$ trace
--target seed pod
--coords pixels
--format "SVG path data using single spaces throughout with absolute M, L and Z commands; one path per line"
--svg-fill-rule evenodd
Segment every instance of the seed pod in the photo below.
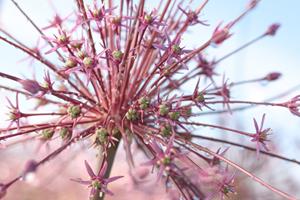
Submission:
M 130 121 L 136 121 L 138 118 L 138 114 L 136 110 L 132 108 L 131 108 L 127 111 L 126 116 L 126 118 Z
M 108 140 L 108 132 L 106 128 L 99 128 L 101 129 L 97 129 L 95 133 L 96 133 L 96 142 L 100 142 L 98 143 L 103 144 L 107 142 Z
M 51 139 L 53 136 L 55 132 L 53 129 L 46 129 L 42 131 L 42 139 L 47 140 Z
M 73 105 L 69 107 L 67 111 L 71 118 L 73 119 L 79 117 L 79 116 L 81 113 L 81 109 L 79 105 Z
M 179 119 L 180 115 L 180 112 L 176 111 L 174 112 L 169 112 L 168 115 L 170 118 L 171 119 L 175 121 Z
M 162 116 L 164 116 L 168 114 L 170 109 L 166 104 L 163 104 L 159 106 L 159 114 Z

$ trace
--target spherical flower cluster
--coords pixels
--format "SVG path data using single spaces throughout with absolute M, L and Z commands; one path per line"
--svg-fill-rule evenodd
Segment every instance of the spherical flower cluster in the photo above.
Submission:
M 39 28 L 22 7 L 13 0 L 11 0 L 21 12 L 41 35 L 41 39 L 48 45 L 44 50 L 37 48 L 30 48 L 6 32 L 1 32 L 0 41 L 8 44 L 31 57 L 47 69 L 43 80 L 24 79 L 0 71 L 0 77 L 18 83 L 20 87 L 12 88 L 5 86 L 0 87 L 15 94 L 16 100 L 9 99 L 9 126 L 0 130 L 0 143 L 4 145 L 13 138 L 17 141 L 29 137 L 47 144 L 60 137 L 63 142 L 59 148 L 40 160 L 30 160 L 16 178 L 0 184 L 0 199 L 5 196 L 13 185 L 28 173 L 33 173 L 46 162 L 50 161 L 73 144 L 85 140 L 93 148 L 101 150 L 100 169 L 98 173 L 94 172 L 86 160 L 85 164 L 90 180 L 72 179 L 91 188 L 90 198 L 96 200 L 103 199 L 105 195 L 114 195 L 108 184 L 123 177 L 121 176 L 110 177 L 110 171 L 113 164 L 118 145 L 123 144 L 128 163 L 131 170 L 139 165 L 151 165 L 158 174 L 157 181 L 166 183 L 167 188 L 178 189 L 178 199 L 208 199 L 218 196 L 222 198 L 237 192 L 234 187 L 235 174 L 228 167 L 245 174 L 283 198 L 292 199 L 295 198 L 270 185 L 235 163 L 226 158 L 225 152 L 216 152 L 197 143 L 198 133 L 194 128 L 207 127 L 218 129 L 225 133 L 235 134 L 253 142 L 255 147 L 243 146 L 249 150 L 270 155 L 268 145 L 270 128 L 262 128 L 266 117 L 263 115 L 261 125 L 254 119 L 254 132 L 249 132 L 231 128 L 215 123 L 205 123 L 199 118 L 204 110 L 216 115 L 220 112 L 236 113 L 233 107 L 237 104 L 282 107 L 289 110 L 295 115 L 299 116 L 299 95 L 287 102 L 279 103 L 244 101 L 233 98 L 231 89 L 237 85 L 278 80 L 281 74 L 277 72 L 271 72 L 264 77 L 231 83 L 223 75 L 223 81 L 219 83 L 217 65 L 237 52 L 263 38 L 275 35 L 280 25 L 276 23 L 267 28 L 255 39 L 221 58 L 213 60 L 206 56 L 206 50 L 212 47 L 218 47 L 233 36 L 231 29 L 258 5 L 259 0 L 251 0 L 240 15 L 224 25 L 218 24 L 207 41 L 193 49 L 186 49 L 181 41 L 183 35 L 187 33 L 191 26 L 207 26 L 208 22 L 201 19 L 201 13 L 209 0 L 205 0 L 196 8 L 191 8 L 182 1 L 178 4 L 172 0 L 161 1 L 157 6 L 162 9 L 147 10 L 144 0 L 139 1 L 121 0 L 122 4 L 109 0 L 107 4 L 95 0 L 91 6 L 83 0 L 76 0 L 77 11 L 62 18 L 58 12 L 52 21 L 43 28 Z M 36 112 L 30 113 L 20 108 L 19 95 L 39 100 Z M 140 164 L 132 150 L 132 143 L 138 144 L 149 160 Z M 49 119 L 45 122 L 37 122 L 30 119 L 35 116 L 44 116 Z M 47 105 L 54 112 L 46 112 L 42 109 Z M 202 136 L 203 140 L 217 141 L 212 138 Z M 210 184 L 210 189 L 206 190 L 202 184 Z M 230 145 L 244 146 L 228 142 Z M 55 34 L 51 37 L 51 29 Z M 205 79 L 210 82 L 201 81 Z

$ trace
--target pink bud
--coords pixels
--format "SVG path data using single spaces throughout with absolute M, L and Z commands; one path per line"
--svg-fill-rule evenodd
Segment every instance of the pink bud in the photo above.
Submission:
M 278 72 L 271 72 L 273 73 L 269 73 L 264 79 L 268 81 L 274 81 L 280 78 L 282 74 Z
M 37 167 L 37 162 L 34 160 L 28 160 L 25 165 L 23 173 L 24 174 L 35 172 Z
M 279 28 L 280 26 L 280 24 L 279 23 L 275 23 L 271 25 L 270 25 L 268 29 L 265 34 L 270 36 L 274 36 Z
M 32 94 L 35 94 L 42 90 L 42 88 L 37 81 L 27 79 L 25 80 L 20 80 L 19 83 L 22 84 L 23 88 L 24 89 Z
M 248 5 L 248 9 L 252 9 L 255 8 L 258 3 L 258 0 L 251 0 Z
M 285 104 L 292 114 L 296 115 L 296 116 L 300 117 L 300 113 L 299 109 L 300 103 L 300 95 L 296 95 L 298 96 L 293 97 L 290 101 L 285 103 Z
M 222 43 L 232 35 L 229 32 L 229 25 L 225 26 L 224 28 L 220 28 L 221 23 L 220 25 L 217 26 L 213 33 L 212 39 L 211 40 L 214 44 L 218 45 Z

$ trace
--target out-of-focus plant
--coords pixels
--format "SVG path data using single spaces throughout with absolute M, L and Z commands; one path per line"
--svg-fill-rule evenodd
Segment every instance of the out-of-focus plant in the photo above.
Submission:
M 13 88 L 2 85 L 0 87 L 15 93 L 15 99 L 8 99 L 10 125 L 1 129 L 0 141 L 3 148 L 10 139 L 22 143 L 27 136 L 33 140 L 40 140 L 42 144 L 49 144 L 56 138 L 60 137 L 63 142 L 59 148 L 40 160 L 29 160 L 23 170 L 14 179 L 0 184 L 0 198 L 4 197 L 10 187 L 16 182 L 34 172 L 45 163 L 57 156 L 72 144 L 85 140 L 89 142 L 91 147 L 100 150 L 99 171 L 94 170 L 85 160 L 86 169 L 90 179 L 71 179 L 91 188 L 90 199 L 103 199 L 106 194 L 113 195 L 108 185 L 113 181 L 118 181 L 123 175 L 110 177 L 111 166 L 119 161 L 115 157 L 118 145 L 122 141 L 128 164 L 132 171 L 138 165 L 132 149 L 132 143 L 136 143 L 149 160 L 141 165 L 151 165 L 157 173 L 157 181 L 164 182 L 167 189 L 178 189 L 178 198 L 189 199 L 212 199 L 218 197 L 223 198 L 232 193 L 236 193 L 234 186 L 235 173 L 241 172 L 281 197 L 288 199 L 296 198 L 274 187 L 225 157 L 226 149 L 216 151 L 196 143 L 195 139 L 199 139 L 225 143 L 257 152 L 255 160 L 262 154 L 300 164 L 299 162 L 270 152 L 268 147 L 270 128 L 264 128 L 265 113 L 260 120 L 254 119 L 253 132 L 248 132 L 219 125 L 215 123 L 203 123 L 199 117 L 204 110 L 216 115 L 223 111 L 234 114 L 236 110 L 247 109 L 248 107 L 233 108 L 236 104 L 269 106 L 286 108 L 294 115 L 299 116 L 299 95 L 285 102 L 271 103 L 235 99 L 231 98 L 231 89 L 239 85 L 261 82 L 271 82 L 276 80 L 282 75 L 277 72 L 271 72 L 264 77 L 229 83 L 224 77 L 220 85 L 217 70 L 219 63 L 262 38 L 274 36 L 280 25 L 276 23 L 272 24 L 257 37 L 221 58 L 210 60 L 204 52 L 211 47 L 218 47 L 232 37 L 231 29 L 258 5 L 259 0 L 251 0 L 239 16 L 224 25 L 218 24 L 209 39 L 194 49 L 185 49 L 180 40 L 191 26 L 208 26 L 207 22 L 199 17 L 209 0 L 205 0 L 196 8 L 191 9 L 188 3 L 168 0 L 160 1 L 155 9 L 149 11 L 145 6 L 145 0 L 135 2 L 130 0 L 111 1 L 93 1 L 92 5 L 88 5 L 82 0 L 76 0 L 77 11 L 69 15 L 56 13 L 52 21 L 43 28 L 38 27 L 29 15 L 15 0 L 10 0 L 39 33 L 49 48 L 42 49 L 38 46 L 34 48 L 29 47 L 1 28 L 0 40 L 23 52 L 47 68 L 43 80 L 24 79 L 14 75 L 0 72 L 0 77 L 19 83 L 21 88 Z M 199 136 L 193 127 L 209 127 L 221 130 L 226 133 L 244 137 L 253 142 L 255 148 L 207 136 Z M 19 99 L 20 95 L 39 100 L 35 112 L 26 112 L 20 105 Z M 48 117 L 46 122 L 37 122 L 30 119 L 39 116 Z M 51 112 L 43 110 L 46 105 L 51 108 Z M 54 30 L 54 35 L 50 34 L 49 30 Z M 131 173 L 133 178 L 138 175 Z

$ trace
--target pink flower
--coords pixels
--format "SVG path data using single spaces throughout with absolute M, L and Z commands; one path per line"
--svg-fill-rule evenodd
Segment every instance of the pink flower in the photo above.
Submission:
M 229 23 L 222 28 L 221 27 L 222 24 L 220 23 L 215 29 L 213 32 L 211 39 L 211 42 L 216 45 L 220 45 L 222 43 L 230 37 L 233 35 L 229 33 L 231 32 L 229 32 L 232 25 L 232 23 Z
M 291 113 L 299 117 L 300 117 L 300 113 L 299 109 L 300 105 L 300 95 L 298 95 L 294 97 L 289 101 L 283 104 L 284 105 L 289 109 Z
M 268 141 L 269 141 L 267 137 L 271 134 L 269 133 L 271 130 L 270 128 L 264 129 L 263 130 L 263 126 L 265 119 L 265 114 L 263 114 L 261 122 L 260 125 L 260 127 L 255 119 L 253 119 L 255 127 L 256 132 L 252 137 L 254 138 L 250 141 L 256 142 L 257 157 L 261 150 L 265 150 L 268 151 L 268 149 L 266 143 Z
M 173 135 L 170 139 L 166 148 L 165 151 L 162 150 L 156 142 L 157 141 L 153 141 L 151 144 L 151 148 L 152 147 L 155 153 L 155 157 L 150 161 L 144 164 L 145 165 L 150 165 L 157 166 L 159 169 L 158 175 L 158 179 L 156 180 L 160 180 L 162 177 L 164 172 L 168 173 L 170 171 L 175 170 L 176 172 L 177 168 L 175 164 L 174 159 L 177 157 L 175 153 L 172 149 L 173 149 L 173 143 L 175 135 L 173 133 Z
M 60 15 L 56 14 L 55 13 L 55 17 L 54 15 L 52 22 L 51 20 L 50 22 L 47 26 L 42 28 L 44 30 L 46 30 L 52 28 L 61 28 L 64 21 L 69 17 L 70 17 L 71 14 L 70 14 L 67 16 L 63 18 Z
M 205 26 L 209 25 L 207 24 L 203 21 L 199 20 L 199 18 L 196 12 L 194 12 L 190 10 L 188 11 L 189 12 L 185 11 L 179 4 L 178 9 L 185 14 L 190 25 L 194 25 L 198 24 L 207 25 Z
M 97 191 L 102 191 L 100 192 L 106 193 L 110 195 L 114 195 L 113 194 L 107 187 L 108 184 L 118 179 L 124 177 L 122 176 L 117 176 L 109 178 L 106 178 L 104 177 L 107 169 L 107 163 L 105 160 L 102 164 L 101 168 L 96 176 L 96 174 L 95 174 L 90 166 L 86 160 L 85 162 L 85 166 L 88 173 L 90 177 L 90 180 L 85 181 L 80 179 L 81 178 L 75 179 L 71 179 L 74 181 L 84 185 L 88 185 L 88 187 L 91 187 L 90 197 L 91 199 L 94 198 L 97 193 Z
M 166 24 L 162 22 L 159 21 L 158 16 L 155 15 L 156 11 L 157 10 L 154 10 L 149 13 L 144 12 L 139 18 L 141 24 L 139 28 L 142 32 L 143 31 L 147 28 L 151 29 L 149 30 L 151 31 L 155 31 L 161 34 L 161 30 L 160 32 L 159 28 L 162 27 L 166 26 Z

